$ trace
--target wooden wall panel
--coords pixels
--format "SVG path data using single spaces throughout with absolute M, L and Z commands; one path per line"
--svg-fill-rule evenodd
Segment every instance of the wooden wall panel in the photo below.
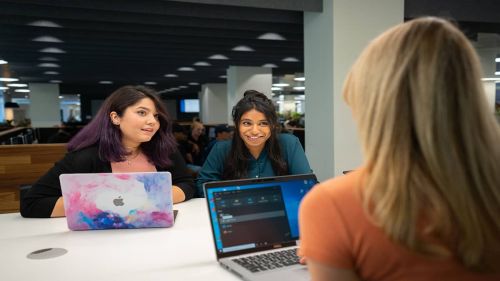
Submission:
M 19 186 L 25 184 L 32 184 L 52 167 L 54 163 L 62 158 L 66 152 L 66 144 L 24 144 L 20 145 L 0 145 L 0 213 L 11 212 L 15 212 L 19 211 Z

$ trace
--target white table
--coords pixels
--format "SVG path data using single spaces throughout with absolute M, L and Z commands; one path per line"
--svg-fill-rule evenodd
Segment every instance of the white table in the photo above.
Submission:
M 209 219 L 204 199 L 194 199 L 174 206 L 179 211 L 175 224 L 172 228 L 86 231 L 70 231 L 67 227 L 65 218 L 39 219 L 30 219 L 22 218 L 19 213 L 0 215 L 0 280 L 6 281 L 15 280 L 39 281 L 50 280 L 123 280 L 240 280 L 219 266 L 216 260 Z M 27 259 L 27 254 L 43 248 L 63 248 L 67 250 L 66 254 L 55 258 L 40 260 Z

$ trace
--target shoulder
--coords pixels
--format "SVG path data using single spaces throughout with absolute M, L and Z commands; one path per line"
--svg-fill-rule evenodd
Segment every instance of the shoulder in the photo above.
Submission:
M 293 148 L 300 144 L 300 143 L 297 137 L 292 134 L 286 133 L 281 133 L 278 135 L 278 139 L 279 141 L 281 146 L 286 149 L 287 148 Z
M 227 153 L 230 149 L 232 145 L 232 144 L 231 140 L 226 140 L 222 141 L 216 141 L 214 144 L 212 149 L 218 153 Z

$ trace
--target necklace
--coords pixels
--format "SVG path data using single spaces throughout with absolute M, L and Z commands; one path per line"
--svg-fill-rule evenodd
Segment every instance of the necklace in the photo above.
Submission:
M 138 157 L 140 153 L 140 151 L 136 152 L 138 153 L 134 153 L 136 154 L 132 156 L 126 158 L 127 164 L 129 166 L 131 165 L 132 161 Z

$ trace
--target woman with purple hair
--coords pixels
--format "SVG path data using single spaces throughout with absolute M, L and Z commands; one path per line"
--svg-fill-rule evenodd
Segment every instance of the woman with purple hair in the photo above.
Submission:
M 177 147 L 171 128 L 172 124 L 165 108 L 159 97 L 152 89 L 141 86 L 124 86 L 112 93 L 104 102 L 101 108 L 93 120 L 76 135 L 68 144 L 68 152 L 64 158 L 58 162 L 43 176 L 38 180 L 21 200 L 21 214 L 25 217 L 57 217 L 64 216 L 64 207 L 58 175 L 72 173 L 146 172 L 165 171 L 172 173 L 173 193 L 174 203 L 185 201 L 193 197 L 194 191 L 194 182 Z

